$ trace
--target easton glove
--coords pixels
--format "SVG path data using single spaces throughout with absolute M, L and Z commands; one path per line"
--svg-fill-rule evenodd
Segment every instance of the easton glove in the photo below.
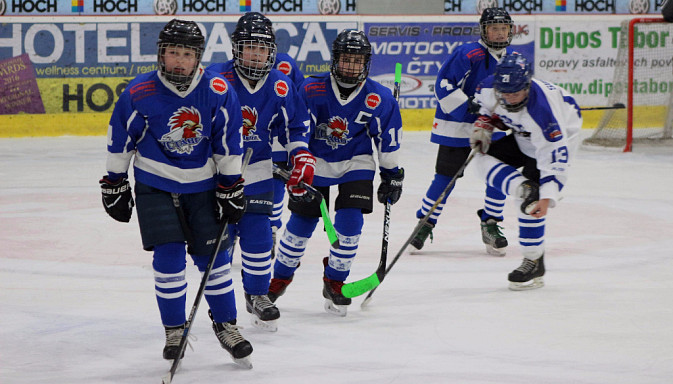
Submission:
M 129 222 L 132 215 L 132 209 L 134 205 L 130 184 L 126 178 L 122 178 L 114 182 L 109 180 L 108 176 L 104 176 L 99 182 L 101 187 L 102 197 L 102 202 L 106 212 L 110 216 L 115 220 L 121 222 Z
M 293 157 L 293 163 L 294 165 L 289 179 L 287 183 L 287 188 L 289 193 L 289 197 L 295 201 L 310 201 L 314 198 L 304 188 L 300 188 L 299 185 L 302 181 L 306 184 L 311 185 L 313 181 L 315 169 L 316 161 L 315 157 L 309 152 L 305 150 L 301 150 Z
M 227 220 L 229 224 L 235 224 L 240 220 L 245 212 L 246 206 L 246 202 L 244 192 L 244 178 L 239 178 L 233 185 L 225 187 L 218 184 L 216 191 L 216 217 L 220 223 Z
M 400 199 L 402 191 L 402 187 L 404 176 L 404 168 L 399 168 L 397 173 L 393 174 L 386 172 L 380 172 L 381 182 L 378 189 L 377 194 L 378 201 L 384 205 L 388 200 L 392 206 L 394 204 Z

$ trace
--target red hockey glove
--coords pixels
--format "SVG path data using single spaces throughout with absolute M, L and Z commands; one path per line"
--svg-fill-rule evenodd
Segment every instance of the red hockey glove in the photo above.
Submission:
M 499 119 L 495 119 L 487 116 L 482 115 L 475 121 L 473 131 L 470 138 L 470 147 L 478 149 L 482 153 L 487 153 L 490 146 L 493 130 L 497 127 L 499 128 L 504 125 Z
M 309 201 L 313 198 L 305 189 L 299 187 L 300 182 L 310 185 L 312 184 L 315 170 L 316 160 L 314 156 L 309 152 L 305 150 L 301 150 L 293 157 L 293 168 L 289 179 L 287 183 L 287 188 L 291 198 L 296 201 Z

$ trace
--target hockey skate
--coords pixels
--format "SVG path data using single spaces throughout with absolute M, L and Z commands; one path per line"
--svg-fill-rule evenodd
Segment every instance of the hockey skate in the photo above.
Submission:
M 238 365 L 247 369 L 252 369 L 252 364 L 250 358 L 253 348 L 249 342 L 243 338 L 239 331 L 239 327 L 236 324 L 236 319 L 229 322 L 217 323 L 213 320 L 211 312 L 209 310 L 209 315 L 212 321 L 212 327 L 222 347 L 229 352 L 233 361 Z
M 520 186 L 518 192 L 519 196 L 523 201 L 521 207 L 522 212 L 529 215 L 533 213 L 532 210 L 534 206 L 539 200 L 539 189 L 540 185 L 536 182 L 531 180 L 525 180 Z
M 167 360 L 175 360 L 178 356 L 180 343 L 185 329 L 185 324 L 179 326 L 173 327 L 165 327 L 166 342 L 163 351 L 163 358 Z M 184 356 L 184 350 L 180 358 L 182 359 Z
M 410 244 L 418 250 L 422 249 L 426 240 L 429 236 L 432 243 L 433 237 L 432 231 L 435 226 L 435 224 L 429 222 L 425 222 L 419 230 L 412 240 Z
M 341 291 L 344 282 L 330 279 L 324 275 L 323 278 L 324 285 L 322 293 L 325 299 L 324 308 L 328 313 L 343 317 L 347 315 L 347 306 L 351 304 L 352 300 L 351 298 L 346 298 Z M 327 266 L 328 259 L 327 257 L 323 259 L 323 265 Z
M 508 244 L 507 240 L 501 231 L 502 228 L 498 225 L 499 221 L 491 217 L 484 221 L 481 221 L 481 226 L 482 240 L 486 247 L 487 253 L 496 256 L 505 256 L 506 252 L 506 248 Z M 482 217 L 483 210 L 479 210 L 477 213 L 480 218 Z
M 270 283 L 268 295 L 269 300 L 274 304 L 277 298 L 283 295 L 285 291 L 292 281 L 294 277 L 291 277 L 287 279 L 272 278 Z
M 544 255 L 536 260 L 532 260 L 527 258 L 523 258 L 523 262 L 520 267 L 511 272 L 508 276 L 508 280 L 510 281 L 509 289 L 515 291 L 535 289 L 540 288 L 544 286 L 543 275 L 545 274 Z
M 252 295 L 245 293 L 246 307 L 247 312 L 251 314 L 251 323 L 256 327 L 263 330 L 271 332 L 277 332 L 277 324 L 276 320 L 280 317 L 280 313 L 277 307 L 272 303 L 267 295 Z

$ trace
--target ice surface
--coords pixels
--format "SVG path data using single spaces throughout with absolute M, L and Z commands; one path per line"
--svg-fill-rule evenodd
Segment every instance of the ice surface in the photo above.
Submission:
M 507 203 L 504 231 L 511 244 L 504 258 L 487 255 L 481 241 L 476 210 L 482 205 L 483 185 L 470 171 L 458 183 L 435 230 L 435 240 L 417 254 L 404 253 L 364 311 L 359 307 L 363 297 L 355 298 L 345 319 L 324 313 L 321 293 L 322 259 L 328 252 L 328 238 L 317 231 L 287 294 L 277 301 L 281 314 L 277 334 L 254 329 L 245 310 L 240 279 L 240 255 L 235 256 L 234 269 L 240 325 L 254 347 L 252 371 L 237 368 L 217 342 L 207 317 L 207 304 L 203 301 L 192 331 L 198 339 L 188 351 L 173 383 L 325 383 L 673 383 L 673 150 L 648 151 L 637 147 L 634 153 L 580 151 L 562 202 L 548 214 L 545 288 L 518 293 L 507 290 L 507 274 L 520 264 L 514 203 Z M 161 358 L 164 338 L 154 295 L 151 253 L 142 252 L 135 214 L 130 224 L 116 223 L 102 211 L 98 182 L 105 168 L 105 137 L 0 139 L 0 383 L 159 383 L 170 365 Z M 429 132 L 408 132 L 403 139 L 402 162 L 407 172 L 402 200 L 393 206 L 389 260 L 396 254 L 416 224 L 415 211 L 433 175 L 436 147 L 428 141 Z M 373 214 L 367 216 L 359 250 L 349 282 L 373 274 L 380 255 L 383 209 L 378 203 Z M 188 306 L 192 301 L 201 276 L 190 262 Z

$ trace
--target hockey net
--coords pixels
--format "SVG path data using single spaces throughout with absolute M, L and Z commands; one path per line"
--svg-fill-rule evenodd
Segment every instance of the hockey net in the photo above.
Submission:
M 622 147 L 625 152 L 631 151 L 633 143 L 646 143 L 656 145 L 673 145 L 673 23 L 666 23 L 663 18 L 636 18 L 622 21 L 616 64 L 613 81 L 613 91 L 608 98 L 608 106 L 625 105 L 622 109 L 607 109 L 592 135 L 583 141 L 584 145 L 606 147 Z

